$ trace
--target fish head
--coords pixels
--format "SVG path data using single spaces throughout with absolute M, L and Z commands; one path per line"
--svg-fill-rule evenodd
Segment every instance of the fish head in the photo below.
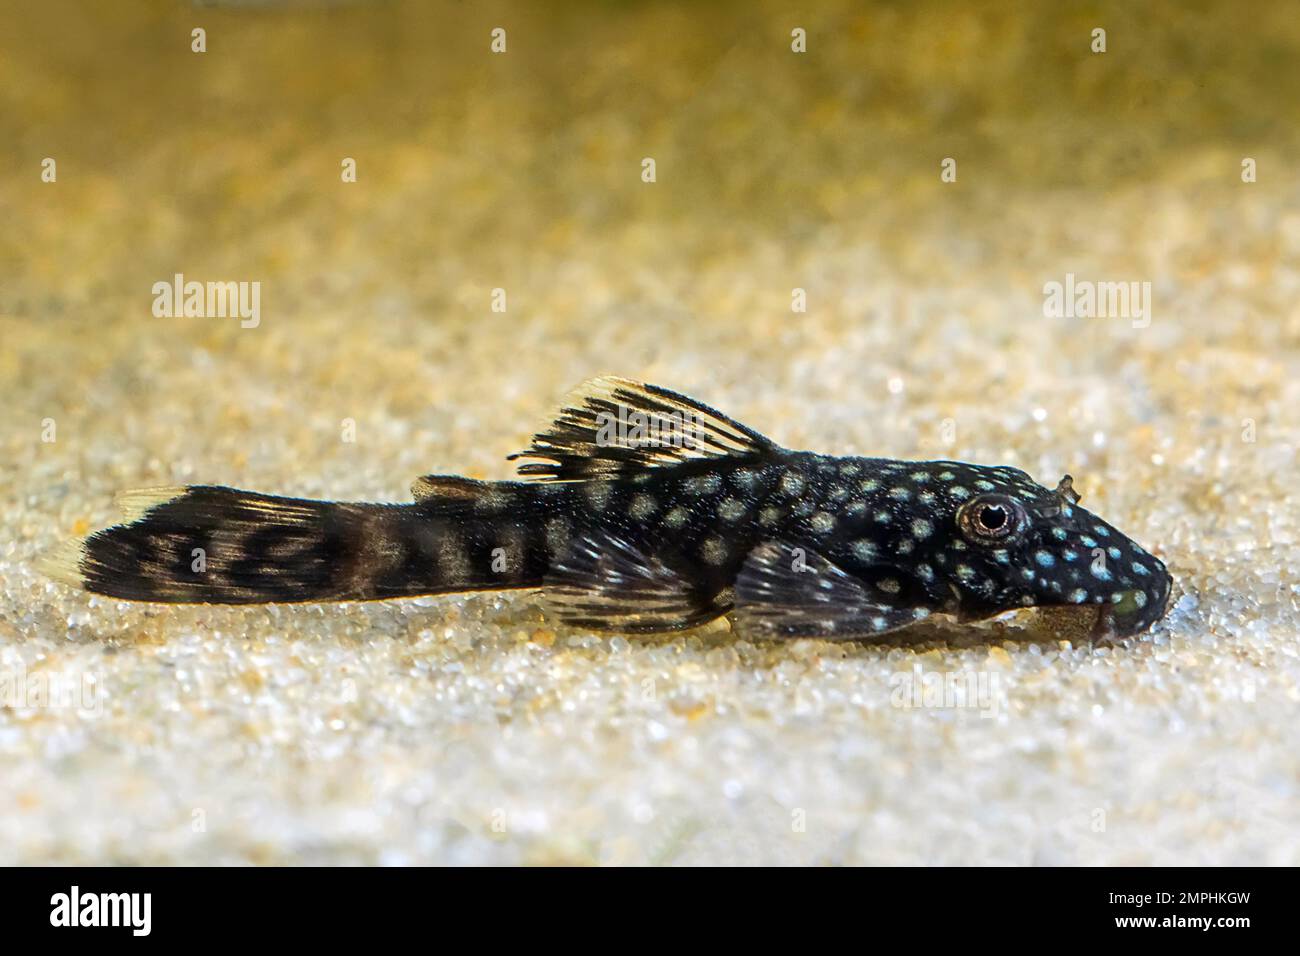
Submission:
M 936 535 L 935 571 L 943 575 L 958 614 L 968 620 L 1023 607 L 1089 605 L 1098 607 L 1097 632 L 1131 636 L 1148 628 L 1163 615 L 1172 585 L 1166 565 L 1120 531 L 1082 506 L 1067 474 L 1053 490 L 1041 485 L 1020 469 L 941 462 L 942 490 L 944 535 Z

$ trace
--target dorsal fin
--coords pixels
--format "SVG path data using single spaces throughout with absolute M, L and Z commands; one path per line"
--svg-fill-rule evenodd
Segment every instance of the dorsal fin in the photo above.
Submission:
M 662 387 L 610 376 L 589 380 L 570 393 L 558 414 L 545 430 L 535 435 L 530 449 L 510 456 L 510 460 L 532 457 L 543 461 L 519 465 L 519 474 L 547 481 L 568 481 L 613 478 L 694 459 L 732 457 L 763 457 L 777 448 L 763 436 L 706 405 Z

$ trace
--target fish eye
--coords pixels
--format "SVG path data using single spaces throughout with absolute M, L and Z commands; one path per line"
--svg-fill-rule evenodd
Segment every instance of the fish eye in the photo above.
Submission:
M 1028 523 L 1028 515 L 1020 502 L 1006 495 L 990 494 L 973 499 L 962 506 L 956 514 L 959 528 L 965 538 L 976 544 L 987 544 L 1003 541 L 1023 531 Z

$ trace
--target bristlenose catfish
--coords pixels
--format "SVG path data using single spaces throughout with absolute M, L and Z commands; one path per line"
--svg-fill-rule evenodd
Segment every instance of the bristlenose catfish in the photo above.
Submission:
M 410 504 L 345 503 L 281 497 L 216 486 L 194 486 L 127 493 L 122 498 L 129 522 L 90 535 L 57 563 L 62 575 L 94 594 L 149 602 L 238 604 L 371 600 L 478 590 L 539 588 L 556 617 L 575 626 L 611 632 L 658 632 L 690 628 L 731 612 L 742 631 L 762 636 L 873 637 L 941 612 L 971 620 L 1026 606 L 1097 605 L 1099 631 L 1131 635 L 1162 617 L 1172 584 L 1163 562 L 1079 504 L 1069 475 L 1051 490 L 1014 467 L 833 456 L 787 450 L 706 405 L 661 387 L 605 376 L 582 385 L 522 457 L 522 481 L 484 481 L 435 474 L 416 480 Z

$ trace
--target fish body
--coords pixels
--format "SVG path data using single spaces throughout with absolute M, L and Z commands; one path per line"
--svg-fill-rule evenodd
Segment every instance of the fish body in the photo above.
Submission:
M 375 599 L 489 589 L 539 588 L 556 616 L 572 624 L 604 631 L 645 632 L 681 630 L 731 612 L 742 630 L 761 636 L 871 637 L 941 612 L 970 620 L 1028 606 L 1087 605 L 1099 607 L 1098 626 L 1124 635 L 1143 631 L 1162 616 L 1172 583 L 1161 561 L 1079 504 L 1069 476 L 1051 490 L 1014 467 L 835 456 L 788 450 L 700 402 L 656 386 L 605 377 L 583 385 L 519 458 L 523 481 L 479 481 L 448 474 L 417 479 L 413 503 L 397 505 L 311 501 L 205 485 L 127 495 L 130 522 L 96 533 L 78 545 L 62 570 L 88 591 L 133 600 L 230 604 Z

